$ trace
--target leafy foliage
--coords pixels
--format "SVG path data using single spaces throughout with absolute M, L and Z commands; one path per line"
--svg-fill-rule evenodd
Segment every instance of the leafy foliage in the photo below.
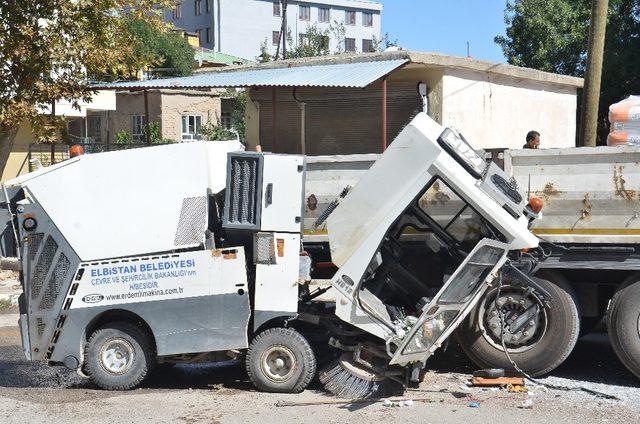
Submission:
M 383 35 L 383 36 L 379 38 L 374 35 L 372 41 L 372 50 L 375 52 L 381 52 L 387 49 L 387 48 L 394 47 L 398 46 L 398 39 L 392 39 L 388 32 Z
M 236 90 L 234 89 L 228 89 L 225 96 L 233 100 L 233 105 L 231 114 L 232 122 L 232 127 L 237 134 L 240 141 L 244 142 L 246 138 L 246 129 L 245 118 L 246 102 L 248 101 L 247 92 L 243 89 Z
M 334 54 L 340 54 L 345 52 L 345 37 L 346 31 L 343 23 L 335 21 L 325 29 L 321 29 L 315 24 L 308 26 L 306 30 L 306 34 L 295 45 L 290 27 L 287 31 L 287 47 L 286 58 L 291 59 L 307 57 L 313 57 Z M 279 59 L 269 53 L 268 44 L 266 39 L 260 44 L 260 53 L 256 59 L 260 64 Z M 331 39 L 335 44 L 335 48 L 332 53 L 330 47 Z
M 191 74 L 196 65 L 194 58 L 194 51 L 185 38 L 175 31 L 168 31 L 163 28 L 159 28 L 151 23 L 147 20 L 135 17 L 131 17 L 125 20 L 125 27 L 129 33 L 134 43 L 133 51 L 135 55 L 141 58 L 147 63 L 153 66 L 171 69 L 165 74 L 171 76 L 187 76 Z
M 171 2 L 163 0 L 21 0 L 0 2 L 0 172 L 5 168 L 18 127 L 23 121 L 29 121 L 36 131 L 53 132 L 62 125 L 60 118 L 50 118 L 42 115 L 41 107 L 62 99 L 69 101 L 77 107 L 80 101 L 90 101 L 92 93 L 88 88 L 89 76 L 124 75 L 133 69 L 137 70 L 148 64 L 148 57 L 141 57 L 136 54 L 136 44 L 126 27 L 128 13 L 160 29 L 166 27 L 158 13 Z
M 219 125 L 209 122 L 202 126 L 201 131 L 202 135 L 205 140 L 213 141 L 230 140 L 234 140 L 238 138 L 237 133 L 233 130 L 225 128 Z
M 142 132 L 144 136 L 143 140 L 140 141 L 134 140 L 132 134 L 126 131 L 120 131 L 115 134 L 115 138 L 116 144 L 122 145 L 137 144 L 145 143 L 147 134 L 149 134 L 149 139 L 152 144 L 170 144 L 176 142 L 173 140 L 161 137 L 160 123 L 155 121 L 146 125 L 142 128 Z
M 584 76 L 588 39 L 591 4 L 591 0 L 509 0 L 505 12 L 505 20 L 507 27 L 506 37 L 499 36 L 494 39 L 500 45 L 506 57 L 511 64 L 580 77 Z M 640 0 L 610 0 L 609 18 L 606 35 L 599 119 L 599 139 L 602 143 L 608 130 L 607 115 L 609 105 L 630 95 L 640 93 L 640 4 Z

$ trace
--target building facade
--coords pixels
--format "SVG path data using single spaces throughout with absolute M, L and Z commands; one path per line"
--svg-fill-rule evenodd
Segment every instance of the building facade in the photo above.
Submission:
M 261 45 L 266 45 L 268 52 L 273 55 L 277 48 L 282 22 L 282 12 L 279 0 L 185 0 L 177 3 L 173 8 L 164 11 L 165 20 L 186 31 L 197 34 L 202 47 L 251 60 L 257 58 L 261 52 Z M 329 31 L 329 52 L 340 52 L 344 51 L 365 52 L 371 51 L 377 39 L 381 38 L 381 15 L 383 7 L 380 3 L 366 0 L 319 0 L 313 1 L 289 0 L 287 10 L 287 23 L 294 46 L 304 43 L 305 36 L 312 26 L 321 31 L 327 31 L 331 27 L 344 27 L 344 36 Z

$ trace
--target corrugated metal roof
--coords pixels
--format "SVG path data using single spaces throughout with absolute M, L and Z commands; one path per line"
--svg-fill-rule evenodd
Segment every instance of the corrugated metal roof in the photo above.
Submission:
M 409 61 L 405 59 L 394 60 L 308 66 L 238 70 L 230 70 L 197 74 L 192 76 L 159 79 L 153 80 L 95 84 L 91 87 L 98 89 L 149 89 L 172 88 L 178 89 L 195 88 L 215 88 L 260 86 L 319 87 L 342 87 L 363 88 L 398 68 Z

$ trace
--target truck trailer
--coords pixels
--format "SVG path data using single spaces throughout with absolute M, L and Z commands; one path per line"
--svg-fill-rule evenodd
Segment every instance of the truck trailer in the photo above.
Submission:
M 99 387 L 113 391 L 138 387 L 157 364 L 242 359 L 252 382 L 262 391 L 299 392 L 317 375 L 328 391 L 346 398 L 374 396 L 418 382 L 428 359 L 479 304 L 487 291 L 508 290 L 510 301 L 523 310 L 524 314 L 504 314 L 500 308 L 491 309 L 508 344 L 540 331 L 540 323 L 528 316 L 561 307 L 562 295 L 553 284 L 527 274 L 536 267 L 535 251 L 540 241 L 528 228 L 541 211 L 502 169 L 478 156 L 463 136 L 420 113 L 324 218 L 333 263 L 338 267 L 330 282 L 336 294 L 333 302 L 316 301 L 326 289 L 309 289 L 310 260 L 302 245 L 306 162 L 303 156 L 247 152 L 234 143 L 196 142 L 79 156 L 4 183 L 4 251 L 13 253 L 2 262 L 18 266 L 24 292 L 19 301 L 23 353 L 29 360 L 64 366 L 90 378 Z

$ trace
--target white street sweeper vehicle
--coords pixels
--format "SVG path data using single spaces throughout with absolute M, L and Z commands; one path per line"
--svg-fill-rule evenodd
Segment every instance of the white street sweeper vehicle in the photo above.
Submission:
M 219 142 L 197 142 L 80 156 L 4 183 L 6 214 L 3 251 L 14 249 L 25 294 L 20 299 L 20 326 L 25 357 L 75 369 L 104 389 L 128 389 L 138 386 L 157 363 L 225 360 L 243 357 L 250 378 L 259 390 L 298 393 L 310 383 L 319 367 L 319 379 L 331 393 L 350 398 L 369 396 L 417 382 L 429 356 L 443 344 L 488 289 L 500 289 L 502 282 L 528 296 L 518 297 L 516 314 L 496 313 L 495 323 L 511 341 L 542 330 L 531 318 L 541 309 L 553 307 L 553 294 L 526 275 L 536 264 L 520 250 L 537 248 L 539 240 L 528 231 L 529 222 L 539 216 L 538 204 L 528 201 L 500 168 L 483 160 L 459 133 L 441 126 L 422 113 L 407 126 L 377 162 L 340 201 L 335 210 L 326 212 L 332 259 L 340 267 L 332 281 L 336 302 L 317 302 L 324 290 L 310 290 L 307 277 L 309 260 L 301 246 L 305 159 L 299 156 L 242 152 L 237 145 Z

